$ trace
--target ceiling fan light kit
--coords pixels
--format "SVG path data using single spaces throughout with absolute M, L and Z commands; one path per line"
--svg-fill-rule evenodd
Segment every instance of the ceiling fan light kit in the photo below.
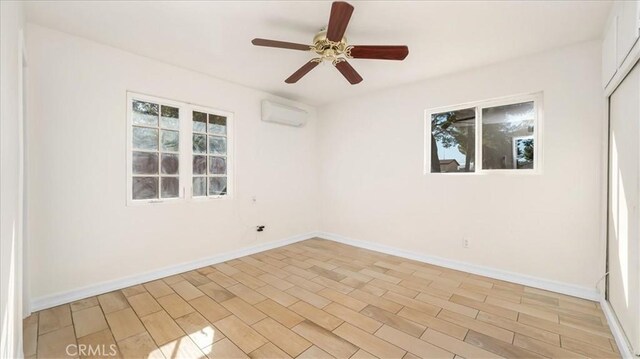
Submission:
M 352 5 L 341 1 L 335 1 L 332 5 L 329 23 L 326 30 L 322 30 L 314 36 L 313 45 L 309 45 L 257 38 L 252 40 L 252 45 L 314 52 L 318 57 L 313 58 L 284 81 L 290 84 L 295 83 L 323 61 L 328 61 L 352 84 L 360 83 L 363 79 L 346 59 L 372 59 L 395 60 L 404 60 L 408 54 L 408 47 L 404 45 L 381 46 L 377 45 L 349 45 L 344 35 L 354 9 Z

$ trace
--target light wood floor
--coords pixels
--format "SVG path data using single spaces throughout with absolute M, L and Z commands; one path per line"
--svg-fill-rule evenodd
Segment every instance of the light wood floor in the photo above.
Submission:
M 118 356 L 129 358 L 371 358 L 495 358 L 615 358 L 619 356 L 601 308 L 594 302 L 470 274 L 318 239 L 314 239 L 79 301 L 35 313 L 25 320 L 25 357 L 66 358 L 65 349 L 69 343 L 88 349 L 102 348 L 100 353 L 109 354 L 112 343 Z M 78 352 L 73 345 L 71 354 Z

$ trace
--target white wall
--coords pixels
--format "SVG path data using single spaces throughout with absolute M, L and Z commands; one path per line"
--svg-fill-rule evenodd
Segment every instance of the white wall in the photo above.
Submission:
M 355 98 L 322 107 L 305 128 L 298 129 L 260 122 L 260 100 L 274 96 L 35 25 L 29 25 L 27 34 L 29 55 L 27 172 L 29 253 L 32 299 L 39 299 L 243 248 L 318 230 L 426 254 L 575 285 L 592 289 L 603 272 L 602 212 L 603 142 L 605 134 L 602 93 L 599 86 L 600 58 L 599 42 L 593 42 Z M 126 207 L 126 90 L 200 104 L 235 112 L 236 129 L 235 150 L 235 196 L 234 200 Z M 423 175 L 423 119 L 424 109 L 544 90 L 544 173 L 533 176 L 454 176 Z M 260 223 L 268 228 L 258 236 L 253 228 Z M 470 249 L 461 248 L 463 235 L 470 239 Z M 254 194 L 258 204 L 250 204 Z
M 315 109 L 306 107 L 313 115 L 306 127 L 301 129 L 260 122 L 260 100 L 274 96 L 65 34 L 30 24 L 27 33 L 29 54 L 28 107 L 28 205 L 32 297 L 36 299 L 208 257 L 230 251 L 318 230 L 317 197 L 318 193 Z M 235 113 L 235 198 L 230 200 L 126 207 L 126 94 L 127 90 L 218 108 Z M 259 224 L 266 225 L 266 231 L 258 235 L 254 227 Z M 250 204 L 255 194 L 258 203 Z
M 19 56 L 21 50 L 20 35 L 24 22 L 23 5 L 18 2 L 2 1 L 0 7 L 0 147 L 0 305 L 0 358 L 16 358 L 22 356 L 22 272 L 23 260 L 22 247 L 21 184 L 20 171 L 21 155 L 19 140 L 22 136 L 19 118 L 22 107 L 20 93 L 21 88 L 19 72 L 22 65 Z
M 589 42 L 563 49 L 360 97 L 351 98 L 318 109 L 322 230 L 350 238 L 388 245 L 426 255 L 436 256 L 593 289 L 596 282 L 604 272 L 604 246 L 602 241 L 603 141 L 606 128 L 603 124 L 603 95 L 600 86 L 600 42 Z M 544 91 L 543 174 L 529 176 L 486 175 L 423 175 L 424 149 L 424 109 L 539 91 Z M 470 241 L 470 248 L 462 249 L 462 239 L 465 235 Z

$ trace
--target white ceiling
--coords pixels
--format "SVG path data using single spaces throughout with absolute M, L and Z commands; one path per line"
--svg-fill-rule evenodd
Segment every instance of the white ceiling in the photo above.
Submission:
M 258 37 L 310 44 L 314 34 L 327 24 L 331 1 L 200 1 L 196 2 L 124 1 L 47 1 L 27 3 L 27 15 L 29 21 L 223 79 L 315 105 L 323 104 L 359 94 L 514 58 L 600 37 L 611 1 L 509 1 L 431 2 L 409 1 L 350 1 L 355 8 L 346 36 L 351 44 L 407 44 L 411 52 L 405 61 L 350 60 L 365 80 L 359 85 L 351 85 L 328 63 L 318 67 L 296 84 L 290 85 L 283 83 L 287 77 L 312 57 L 311 53 L 251 46 L 250 39 Z

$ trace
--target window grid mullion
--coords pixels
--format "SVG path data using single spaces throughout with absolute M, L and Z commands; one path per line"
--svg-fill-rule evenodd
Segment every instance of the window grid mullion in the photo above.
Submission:
M 479 173 L 483 172 L 482 164 L 483 158 L 483 148 L 482 144 L 483 132 L 482 109 L 479 105 L 475 107 L 476 115 L 476 141 L 475 146 L 476 144 L 475 163 L 475 170 Z
M 158 133 L 157 139 L 158 143 L 157 142 L 158 154 L 158 186 L 157 191 L 158 195 L 158 199 L 162 199 L 162 186 L 161 184 L 162 180 L 161 176 L 162 172 L 162 153 L 161 149 L 162 137 L 162 132 L 160 128 L 161 116 L 161 111 L 162 105 L 158 103 L 158 123 L 157 127 Z

